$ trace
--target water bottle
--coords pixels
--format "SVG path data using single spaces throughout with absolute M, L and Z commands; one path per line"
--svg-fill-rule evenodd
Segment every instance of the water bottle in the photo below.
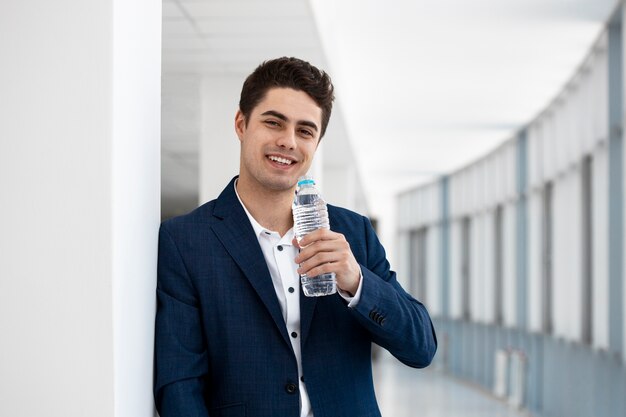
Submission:
M 307 234 L 320 228 L 329 229 L 329 223 L 327 206 L 316 187 L 314 180 L 310 177 L 301 177 L 298 182 L 298 186 L 292 207 L 294 222 L 294 233 L 298 242 Z M 309 297 L 323 296 L 333 294 L 337 291 L 335 273 L 327 273 L 314 277 L 310 277 L 305 274 L 300 275 L 302 287 L 304 294 Z

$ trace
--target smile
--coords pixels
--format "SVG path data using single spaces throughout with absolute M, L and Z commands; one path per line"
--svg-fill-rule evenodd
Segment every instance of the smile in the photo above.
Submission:
M 286 165 L 290 165 L 295 162 L 296 161 L 294 161 L 281 157 L 271 155 L 267 157 L 272 161 L 282 164 Z

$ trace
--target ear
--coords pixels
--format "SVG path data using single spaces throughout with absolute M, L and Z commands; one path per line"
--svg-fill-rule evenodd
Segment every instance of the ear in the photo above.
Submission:
M 246 121 L 245 117 L 241 111 L 242 110 L 238 110 L 236 113 L 235 118 L 235 130 L 238 137 L 241 142 L 245 131 L 246 127 Z

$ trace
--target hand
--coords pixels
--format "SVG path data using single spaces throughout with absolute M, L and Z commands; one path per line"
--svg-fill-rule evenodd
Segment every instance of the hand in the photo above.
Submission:
M 360 267 L 351 251 L 349 244 L 344 235 L 325 229 L 319 229 L 308 234 L 300 240 L 300 244 L 294 237 L 293 244 L 301 250 L 294 262 L 299 263 L 298 274 L 306 274 L 311 277 L 326 273 L 334 272 L 337 280 L 337 286 L 342 290 L 354 296 L 359 286 L 361 272 Z

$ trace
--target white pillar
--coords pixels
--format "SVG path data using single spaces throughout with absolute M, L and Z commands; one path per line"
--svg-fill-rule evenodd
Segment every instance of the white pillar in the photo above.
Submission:
M 114 417 L 153 417 L 154 403 L 152 395 L 157 242 L 160 219 L 160 124 L 161 42 L 162 6 L 160 1 L 144 0 L 113 0 L 113 52 L 112 59 L 113 87 L 111 153 L 112 196 L 110 201 L 112 218 L 113 309 L 114 383 Z
M 0 209 L 0 331 L 2 342 L 0 361 L 0 416 L 85 416 L 146 417 L 154 415 L 151 391 L 157 233 L 159 216 L 160 45 L 161 3 L 146 0 L 124 1 L 65 0 L 53 3 L 42 0 L 3 3 L 0 7 L 0 53 L 4 63 L 0 68 L 0 183 L 2 194 Z
M 355 209 L 356 195 L 356 174 L 354 166 L 324 166 L 324 196 L 328 202 L 332 202 L 332 204 L 352 209 Z

